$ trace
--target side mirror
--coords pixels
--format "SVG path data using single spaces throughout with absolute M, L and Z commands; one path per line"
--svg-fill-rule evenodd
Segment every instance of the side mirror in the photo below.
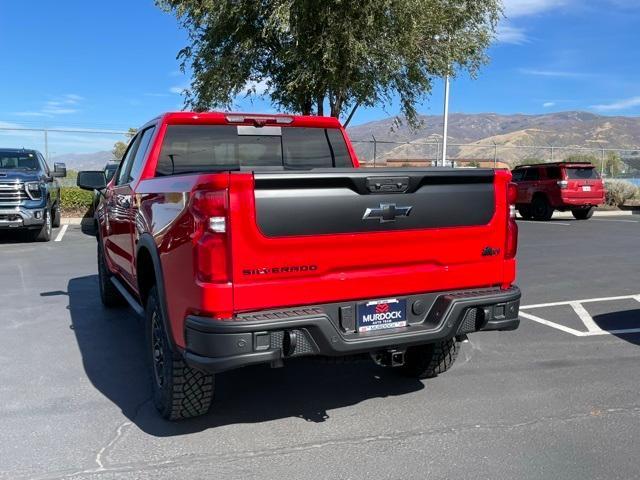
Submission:
M 67 175 L 66 165 L 63 163 L 55 163 L 54 166 L 54 170 L 52 174 L 53 177 L 66 177 Z
M 104 171 L 82 171 L 78 172 L 77 181 L 77 186 L 85 190 L 102 190 L 106 188 L 106 179 Z

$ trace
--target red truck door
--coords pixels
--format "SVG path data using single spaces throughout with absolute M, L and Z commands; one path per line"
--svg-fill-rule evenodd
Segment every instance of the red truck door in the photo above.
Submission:
M 535 167 L 529 167 L 523 169 L 521 176 L 521 180 L 517 181 L 517 187 L 518 191 L 517 202 L 519 204 L 526 204 L 531 203 L 533 195 L 537 190 L 539 186 L 540 175 L 539 174 L 539 169 Z
M 155 128 L 151 127 L 138 133 L 129 146 L 119 170 L 113 187 L 107 194 L 107 219 L 105 241 L 105 250 L 109 258 L 122 275 L 131 285 L 135 285 L 134 276 L 134 250 L 133 237 L 136 214 L 135 198 L 133 186 L 138 180 L 146 153 Z

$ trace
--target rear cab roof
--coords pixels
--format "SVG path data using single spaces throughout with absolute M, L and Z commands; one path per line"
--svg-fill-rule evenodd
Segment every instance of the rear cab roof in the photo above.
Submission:
M 247 124 L 250 125 L 263 124 L 287 126 L 329 128 L 343 128 L 338 119 L 334 117 L 316 116 L 306 116 L 282 114 L 262 114 L 235 112 L 167 112 L 158 117 L 161 123 L 170 125 L 181 124 L 191 125 L 196 124 L 229 125 Z
M 593 164 L 589 162 L 550 162 L 552 163 L 531 164 L 515 166 L 514 170 L 521 169 L 541 167 L 554 167 L 577 168 L 596 168 Z

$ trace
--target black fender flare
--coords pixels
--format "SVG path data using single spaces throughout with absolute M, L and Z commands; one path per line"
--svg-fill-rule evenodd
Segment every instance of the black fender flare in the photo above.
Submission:
M 160 308 L 162 313 L 163 321 L 165 330 L 174 349 L 179 351 L 179 348 L 176 344 L 169 319 L 168 310 L 166 305 L 165 286 L 161 262 L 157 246 L 151 234 L 147 233 L 143 233 L 137 241 L 136 250 L 136 259 L 138 258 L 140 250 L 144 248 L 149 252 L 153 266 L 156 283 L 155 284 L 158 292 Z

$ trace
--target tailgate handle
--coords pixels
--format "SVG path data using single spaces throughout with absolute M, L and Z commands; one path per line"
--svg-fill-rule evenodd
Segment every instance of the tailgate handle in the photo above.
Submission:
M 407 191 L 409 187 L 409 177 L 368 177 L 366 180 L 368 190 L 372 193 L 403 193 Z

